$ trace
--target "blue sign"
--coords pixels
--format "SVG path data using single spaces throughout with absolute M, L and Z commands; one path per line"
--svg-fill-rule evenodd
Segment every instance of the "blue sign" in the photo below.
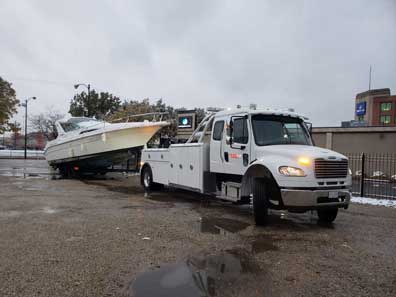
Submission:
M 356 104 L 356 115 L 358 116 L 362 116 L 366 114 L 366 102 L 360 102 Z

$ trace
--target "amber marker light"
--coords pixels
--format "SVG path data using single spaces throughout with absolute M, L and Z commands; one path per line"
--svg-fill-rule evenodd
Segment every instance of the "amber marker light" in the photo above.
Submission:
M 303 166 L 307 166 L 310 165 L 311 162 L 309 158 L 305 157 L 301 157 L 298 159 L 298 163 Z

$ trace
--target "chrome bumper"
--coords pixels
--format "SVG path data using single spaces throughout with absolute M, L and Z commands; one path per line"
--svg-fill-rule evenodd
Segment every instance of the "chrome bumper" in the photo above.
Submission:
M 284 206 L 289 207 L 304 208 L 304 207 L 312 209 L 317 208 L 330 206 L 347 208 L 349 204 L 351 197 L 351 191 L 344 189 L 318 190 L 312 190 L 290 189 L 281 189 L 281 193 Z

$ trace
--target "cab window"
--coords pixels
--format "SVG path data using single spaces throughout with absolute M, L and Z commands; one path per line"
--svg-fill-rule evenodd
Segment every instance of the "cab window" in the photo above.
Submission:
M 213 131 L 213 140 L 221 140 L 222 138 L 223 131 L 224 127 L 224 121 L 217 121 L 214 126 Z
M 245 118 L 237 118 L 233 120 L 233 142 L 238 143 L 244 144 L 248 143 L 248 136 L 247 119 Z

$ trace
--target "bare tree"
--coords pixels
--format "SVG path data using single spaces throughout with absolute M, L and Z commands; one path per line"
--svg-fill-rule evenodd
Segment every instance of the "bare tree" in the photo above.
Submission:
M 65 117 L 65 115 L 58 111 L 53 109 L 54 108 L 48 107 L 50 108 L 47 108 L 46 112 L 31 116 L 29 120 L 33 129 L 36 131 L 40 132 L 45 136 L 47 140 L 51 140 L 57 137 L 57 133 L 56 129 L 55 122 Z

